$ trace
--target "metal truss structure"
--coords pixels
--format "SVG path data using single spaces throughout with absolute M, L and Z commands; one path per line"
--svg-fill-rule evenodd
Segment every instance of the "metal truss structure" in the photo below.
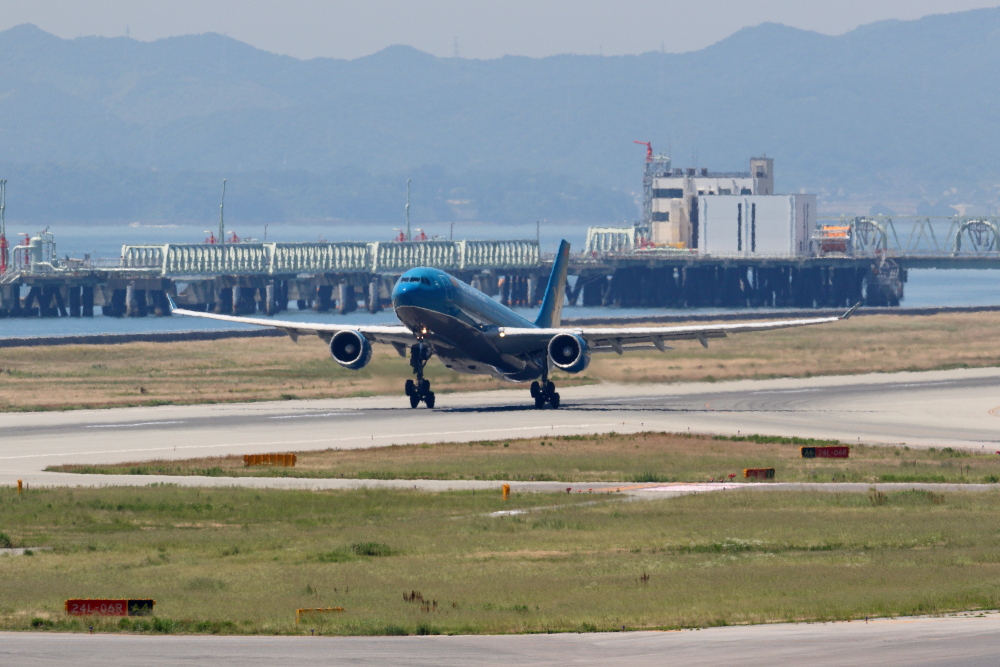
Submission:
M 864 216 L 841 221 L 851 228 L 850 240 L 851 254 L 858 256 L 877 256 L 885 254 L 897 257 L 1000 257 L 1000 218 L 993 217 L 909 218 L 893 218 L 885 216 Z

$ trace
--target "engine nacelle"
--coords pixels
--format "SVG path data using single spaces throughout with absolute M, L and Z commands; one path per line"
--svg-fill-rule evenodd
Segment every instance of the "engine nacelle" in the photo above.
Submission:
M 367 338 L 357 331 L 351 330 L 344 330 L 335 334 L 330 341 L 330 347 L 331 355 L 337 363 L 346 368 L 353 370 L 359 370 L 368 364 L 372 355 L 372 347 Z
M 586 341 L 578 335 L 565 333 L 554 336 L 548 344 L 548 356 L 554 366 L 566 372 L 573 373 L 579 373 L 589 366 L 590 356 Z

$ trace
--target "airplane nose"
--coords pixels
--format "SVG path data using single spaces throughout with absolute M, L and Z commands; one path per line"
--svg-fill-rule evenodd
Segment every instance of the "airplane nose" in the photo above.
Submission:
M 412 297 L 419 287 L 420 283 L 407 282 L 407 283 L 400 282 L 394 287 L 391 298 L 394 305 L 406 304 L 407 301 Z

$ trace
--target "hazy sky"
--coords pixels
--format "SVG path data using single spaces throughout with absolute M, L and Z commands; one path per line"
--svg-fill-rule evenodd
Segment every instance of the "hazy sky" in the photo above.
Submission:
M 927 15 L 999 5 L 997 0 L 659 0 L 389 0 L 169 0 L 0 0 L 0 30 L 28 22 L 67 39 L 85 35 L 122 36 L 128 32 L 134 38 L 146 41 L 176 35 L 217 31 L 266 50 L 303 58 L 322 56 L 353 58 L 367 55 L 393 44 L 407 44 L 439 56 L 452 56 L 456 49 L 463 58 L 492 58 L 508 54 L 543 56 L 559 53 L 630 54 L 662 49 L 673 53 L 703 48 L 744 27 L 770 21 L 836 35 L 866 23 L 886 19 L 912 19 Z

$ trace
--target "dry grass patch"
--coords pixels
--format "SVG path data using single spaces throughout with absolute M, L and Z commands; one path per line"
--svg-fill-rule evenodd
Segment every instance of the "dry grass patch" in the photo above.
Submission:
M 731 437 L 647 432 L 635 434 L 605 434 L 381 447 L 297 452 L 297 467 L 245 467 L 239 455 L 181 460 L 134 462 L 107 465 L 71 464 L 48 467 L 49 471 L 97 474 L 245 476 L 384 479 L 451 479 L 535 481 L 652 483 L 657 482 L 696 482 L 728 480 L 743 482 L 742 469 L 756 467 L 775 467 L 777 481 L 934 482 L 1000 483 L 1000 455 L 945 448 L 913 449 L 906 447 L 852 445 L 849 459 L 802 459 L 799 448 L 804 445 L 840 444 L 838 442 L 766 436 Z
M 411 376 L 410 364 L 393 351 L 377 346 L 372 362 L 359 372 L 343 369 L 330 358 L 327 348 L 318 338 L 302 338 L 297 345 L 281 338 L 16 348 L 4 349 L 0 355 L 0 410 L 37 410 L 338 397 L 401 393 L 403 381 Z M 595 355 L 589 369 L 577 377 L 559 373 L 555 379 L 562 386 L 600 381 L 639 382 L 667 382 L 900 371 L 1000 365 L 1000 345 L 995 334 L 1000 325 L 1000 313 L 965 313 L 928 316 L 865 316 L 830 325 L 742 335 L 714 342 L 706 351 L 697 342 L 681 341 L 669 353 L 639 352 L 624 355 Z M 426 371 L 437 392 L 493 389 L 508 385 L 488 377 L 457 375 L 433 360 Z

